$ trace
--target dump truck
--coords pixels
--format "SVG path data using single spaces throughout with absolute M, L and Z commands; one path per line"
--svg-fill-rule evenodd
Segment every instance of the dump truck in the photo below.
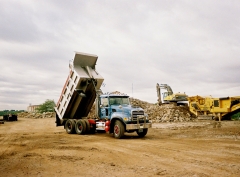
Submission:
M 143 109 L 139 107 L 132 106 L 129 100 L 129 96 L 125 94 L 107 93 L 103 94 L 100 87 L 105 79 L 96 71 L 96 64 L 98 57 L 97 55 L 76 52 L 73 61 L 69 65 L 70 71 L 61 93 L 59 100 L 55 107 L 56 117 L 56 126 L 63 126 L 68 134 L 76 133 L 80 135 L 88 133 L 94 133 L 98 130 L 103 130 L 113 135 L 114 137 L 119 139 L 123 137 L 125 132 L 131 133 L 132 132 L 136 132 L 141 137 L 143 137 L 147 134 L 148 130 L 152 125 Z M 95 102 L 95 117 L 89 120 L 88 115 Z
M 188 97 L 189 105 L 189 110 L 199 118 L 197 119 L 207 119 L 220 120 L 218 121 L 225 120 L 230 120 L 232 115 L 236 114 L 236 113 L 240 112 L 240 96 L 228 97 L 214 98 L 210 96 L 206 97 L 204 97 L 196 95 L 197 96 L 194 96 Z
M 158 98 L 157 100 L 159 105 L 167 103 L 172 103 L 179 106 L 180 105 L 188 105 L 188 99 L 186 98 L 189 96 L 184 93 L 179 93 L 181 92 L 175 93 L 173 93 L 173 91 L 171 87 L 167 84 L 160 84 L 160 86 L 157 82 L 156 88 L 157 92 L 157 96 Z M 163 90 L 162 92 L 160 91 Z M 162 97 L 161 95 L 162 93 Z

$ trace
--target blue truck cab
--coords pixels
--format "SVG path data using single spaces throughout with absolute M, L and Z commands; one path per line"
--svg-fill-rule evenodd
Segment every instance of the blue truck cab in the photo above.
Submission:
M 106 93 L 108 94 L 104 94 L 100 95 L 96 101 L 96 108 L 99 119 L 99 121 L 96 121 L 96 129 L 99 130 L 105 130 L 110 132 L 108 133 L 113 133 L 114 137 L 117 138 L 121 138 L 124 134 L 126 132 L 131 133 L 136 131 L 139 136 L 143 137 L 147 134 L 148 130 L 151 126 L 152 125 L 148 118 L 147 114 L 145 114 L 143 109 L 139 107 L 133 106 L 130 103 L 129 96 L 125 94 L 116 94 Z

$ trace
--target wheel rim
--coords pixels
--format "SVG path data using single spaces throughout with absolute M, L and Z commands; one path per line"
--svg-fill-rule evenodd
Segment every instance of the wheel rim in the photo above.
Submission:
M 120 126 L 116 125 L 114 127 L 114 133 L 117 135 L 119 135 L 120 129 L 119 131 L 119 127 Z
M 81 133 L 82 130 L 82 126 L 83 125 L 79 124 L 78 128 Z
M 72 127 L 72 126 L 69 122 L 68 126 L 68 130 L 69 128 L 71 131 Z

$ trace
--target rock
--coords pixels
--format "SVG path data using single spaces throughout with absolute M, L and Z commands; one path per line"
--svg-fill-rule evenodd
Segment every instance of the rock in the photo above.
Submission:
M 20 112 L 22 113 L 18 113 L 18 117 L 27 118 L 36 118 L 34 119 L 42 118 L 55 118 L 55 112 L 48 112 L 41 114 L 42 113 L 37 113 L 33 112 L 35 113 L 29 112 Z

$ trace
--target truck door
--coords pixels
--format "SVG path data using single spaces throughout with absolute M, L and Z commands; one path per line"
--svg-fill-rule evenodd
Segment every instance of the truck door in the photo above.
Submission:
M 106 98 L 102 97 L 100 103 L 100 117 L 101 119 L 108 118 L 109 118 L 109 107 L 108 98 Z

